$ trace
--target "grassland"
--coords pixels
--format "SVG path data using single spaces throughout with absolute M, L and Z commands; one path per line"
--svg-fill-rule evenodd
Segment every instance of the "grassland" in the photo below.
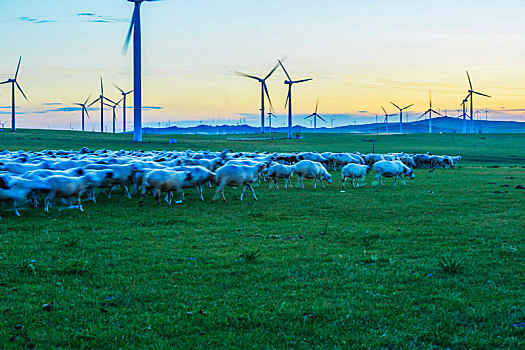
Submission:
M 332 172 L 335 181 L 324 189 L 293 189 L 269 190 L 265 183 L 256 188 L 259 202 L 247 195 L 244 202 L 238 201 L 239 189 L 226 189 L 227 203 L 209 201 L 214 189 L 205 188 L 205 203 L 199 201 L 195 191 L 188 191 L 185 204 L 158 208 L 151 197 L 141 209 L 137 200 L 117 195 L 110 199 L 100 196 L 96 204 L 85 202 L 85 213 L 54 207 L 48 215 L 40 208 L 22 210 L 20 219 L 0 205 L 0 347 L 125 348 L 392 348 L 517 349 L 525 347 L 525 328 L 518 326 L 525 321 L 525 190 L 514 189 L 517 184 L 525 185 L 525 138 L 520 135 L 307 135 L 303 140 L 250 141 L 226 141 L 226 136 L 177 135 L 178 144 L 169 144 L 167 136 L 148 136 L 142 144 L 131 143 L 128 135 L 107 135 L 25 130 L 0 133 L 0 149 L 78 149 L 83 146 L 98 149 L 181 149 L 298 151 L 302 150 L 371 152 L 372 144 L 365 139 L 377 139 L 376 152 L 400 151 L 463 155 L 460 167 L 435 171 L 420 168 L 406 186 L 393 187 L 388 179 L 383 187 L 370 186 L 371 176 L 363 188 L 341 190 L 340 174 Z M 43 304 L 51 304 L 50 311 L 43 310 Z

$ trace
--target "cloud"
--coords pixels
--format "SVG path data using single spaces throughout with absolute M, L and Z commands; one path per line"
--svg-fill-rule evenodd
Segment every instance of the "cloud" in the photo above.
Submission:
M 157 106 L 143 106 L 142 109 L 145 110 L 159 110 L 163 109 L 163 107 Z
M 46 19 L 42 19 L 30 17 L 19 17 L 19 20 L 24 22 L 35 23 L 52 23 L 57 22 L 54 20 Z
M 123 22 L 127 22 L 130 20 L 127 18 L 108 16 L 97 15 L 96 13 L 86 12 L 82 12 L 84 13 L 77 13 L 77 16 L 82 17 L 84 18 L 83 22 L 102 23 Z
M 52 103 L 42 103 L 42 105 L 47 105 L 45 106 L 50 105 L 48 106 L 55 105 L 62 105 L 62 103 L 50 102 Z

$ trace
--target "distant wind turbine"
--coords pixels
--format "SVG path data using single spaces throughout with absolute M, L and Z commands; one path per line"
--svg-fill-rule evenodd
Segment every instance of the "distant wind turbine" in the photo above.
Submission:
M 117 102 L 112 104 L 112 105 L 105 103 L 103 103 L 107 106 L 112 108 L 113 115 L 112 118 L 112 132 L 115 133 L 116 133 L 116 108 L 123 100 L 123 98 L 122 98 Z
M 316 122 L 318 118 L 327 123 L 325 119 L 324 119 L 318 114 L 317 113 L 319 101 L 318 99 L 316 103 L 315 111 L 314 113 L 304 118 L 305 119 L 307 119 L 313 117 L 314 131 L 316 130 L 317 126 Z
M 103 82 L 102 77 L 100 77 L 101 89 L 101 93 L 98 98 L 90 103 L 87 107 L 89 107 L 99 101 L 100 101 L 100 114 L 101 132 L 104 132 L 104 116 L 103 112 L 104 108 L 104 105 L 108 105 L 105 102 L 105 100 L 115 104 L 115 102 L 108 98 L 104 96 L 103 89 Z
M 126 54 L 132 34 L 133 32 L 133 63 L 134 71 L 133 75 L 134 79 L 134 106 L 133 104 L 134 112 L 134 127 L 133 140 L 137 142 L 142 142 L 142 113 L 141 74 L 141 32 L 140 9 L 140 5 L 145 1 L 150 2 L 159 0 L 127 0 L 134 3 L 134 9 L 125 43 L 121 53 Z
M 459 117 L 463 117 L 463 133 L 467 133 L 467 124 L 466 119 L 467 115 L 466 110 L 466 104 L 468 101 L 468 95 L 462 102 L 460 105 L 462 106 L 462 113 Z
M 336 118 L 337 117 L 332 116 L 331 118 L 330 116 L 331 124 L 331 128 L 333 128 L 333 123 Z
M 2 84 L 8 83 L 12 83 L 12 107 L 11 105 L 12 114 L 11 112 L 12 118 L 12 131 L 16 131 L 15 122 L 15 85 L 21 93 L 26 100 L 27 100 L 27 98 L 17 81 L 17 78 L 21 62 L 21 56 L 20 56 L 17 68 L 15 73 L 14 78 L 10 78 L 6 81 L 2 82 L 0 82 L 0 86 Z
M 443 116 L 442 114 L 432 109 L 432 104 L 431 95 L 429 92 L 429 109 L 424 113 L 416 120 L 418 120 L 422 118 L 426 115 L 428 114 L 429 120 L 429 133 L 432 133 L 432 113 L 434 113 Z
M 89 119 L 88 109 L 87 111 L 86 105 L 91 96 L 88 96 L 84 103 L 73 103 L 76 105 L 81 106 L 82 112 L 82 130 L 84 133 L 85 129 L 85 119 L 84 117 L 86 114 Z
M 134 91 L 132 90 L 126 92 L 120 88 L 120 87 L 115 84 L 113 84 L 115 88 L 117 88 L 121 93 L 123 97 L 122 96 L 123 104 L 123 133 L 126 133 L 126 96 L 132 92 Z
M 299 83 L 309 81 L 314 79 L 311 78 L 305 79 L 294 81 L 293 81 L 284 67 L 281 61 L 279 59 L 279 63 L 283 69 L 288 79 L 283 82 L 288 85 L 288 91 L 287 98 L 285 104 L 285 108 L 287 103 L 288 105 L 288 138 L 292 138 L 292 85 L 296 83 Z
M 235 71 L 234 73 L 237 75 L 249 78 L 256 80 L 261 83 L 261 133 L 264 133 L 265 115 L 264 103 L 265 101 L 265 93 L 266 95 L 271 109 L 273 109 L 269 93 L 267 88 L 266 81 L 274 72 L 279 66 L 278 62 L 267 75 L 263 78 Z M 285 61 L 286 56 L 280 59 Z
M 268 116 L 267 118 L 269 122 L 269 133 L 273 132 L 272 131 L 272 118 L 277 118 L 277 117 L 274 113 L 273 115 L 271 108 L 269 112 L 268 111 Z
M 384 112 L 385 119 L 384 120 L 385 126 L 386 130 L 385 128 L 387 134 L 389 133 L 388 126 L 388 118 L 389 116 L 393 116 L 397 114 L 388 114 L 385 109 L 384 109 L 382 105 L 381 107 Z
M 403 108 L 401 108 L 392 102 L 390 103 L 400 110 L 400 112 L 399 117 L 400 115 L 400 133 L 403 133 L 403 127 L 402 114 L 403 110 L 404 110 L 414 105 L 412 104 L 407 106 Z
M 468 71 L 466 71 L 467 76 L 470 88 L 468 91 L 467 100 L 470 96 L 470 133 L 473 133 L 474 125 L 473 103 L 473 94 L 477 94 L 481 96 L 489 97 L 490 98 L 491 96 L 478 92 L 473 90 L 472 84 L 470 79 Z

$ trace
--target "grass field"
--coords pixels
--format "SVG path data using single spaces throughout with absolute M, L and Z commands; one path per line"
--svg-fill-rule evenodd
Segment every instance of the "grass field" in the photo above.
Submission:
M 146 135 L 144 144 L 130 143 L 130 135 L 25 130 L 0 133 L 0 149 L 79 149 L 83 146 L 95 149 L 198 149 L 246 151 L 372 151 L 371 139 L 377 140 L 376 152 L 400 151 L 463 155 L 457 169 L 415 170 L 415 180 L 407 180 L 407 186 L 393 187 L 391 178 L 381 187 L 371 186 L 372 174 L 363 188 L 341 190 L 340 173 L 331 171 L 335 181 L 324 189 L 312 189 L 312 181 L 305 181 L 305 189 L 269 190 L 266 183 L 255 188 L 259 201 L 248 195 L 239 202 L 240 189 L 226 189 L 227 203 L 210 202 L 214 189 L 205 188 L 205 202 L 200 202 L 194 189 L 187 192 L 184 204 L 158 208 L 150 197 L 141 209 L 136 198 L 130 200 L 118 194 L 109 199 L 101 195 L 96 203 L 85 202 L 83 213 L 55 205 L 47 215 L 42 208 L 21 210 L 22 217 L 15 217 L 10 205 L 0 208 L 0 340 L 0 348 L 165 348 L 305 348 L 524 349 L 525 343 L 525 190 L 514 189 L 518 184 L 525 185 L 525 137 L 521 135 L 307 135 L 303 140 L 252 141 L 226 141 L 226 136 L 177 135 L 178 144 L 168 144 L 168 136 Z

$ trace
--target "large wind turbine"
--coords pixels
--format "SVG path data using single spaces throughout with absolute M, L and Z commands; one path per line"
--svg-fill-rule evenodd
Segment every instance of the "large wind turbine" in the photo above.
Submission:
M 264 110 L 265 94 L 267 96 L 271 109 L 273 109 L 267 87 L 266 81 L 274 72 L 279 66 L 278 62 L 269 73 L 263 78 L 251 75 L 246 74 L 241 72 L 233 72 L 238 75 L 256 80 L 261 83 L 261 133 L 265 133 L 264 127 L 265 121 L 265 108 Z M 281 59 L 283 60 L 286 58 L 284 57 Z
M 82 110 L 82 130 L 84 133 L 85 129 L 85 117 L 84 119 L 85 114 L 89 117 L 88 111 L 86 107 L 86 105 L 90 97 L 91 96 L 88 96 L 84 103 L 73 103 L 76 105 L 81 106 Z
M 434 110 L 432 108 L 431 94 L 429 92 L 429 109 L 424 113 L 416 120 L 418 120 L 422 118 L 426 115 L 428 114 L 429 118 L 429 133 L 432 133 L 432 113 L 434 113 L 443 116 L 441 113 L 437 112 Z
M 0 82 L 0 84 L 11 83 L 12 85 L 12 131 L 16 131 L 15 122 L 15 85 L 27 101 L 27 98 L 17 81 L 17 77 L 19 70 L 21 62 L 21 56 L 20 56 L 17 68 L 15 74 L 14 78 L 11 79 L 11 78 L 6 81 L 2 82 Z
M 101 91 L 101 93 L 98 98 L 90 103 L 87 107 L 89 107 L 99 101 L 100 101 L 100 114 L 101 132 L 104 132 L 104 114 L 103 116 L 104 105 L 108 105 L 104 102 L 106 100 L 114 104 L 115 104 L 115 102 L 108 98 L 104 96 L 103 91 L 103 84 L 102 77 L 100 77 Z
M 127 94 L 129 94 L 134 91 L 132 90 L 126 92 L 120 88 L 120 87 L 115 84 L 113 84 L 121 93 L 123 97 L 122 96 L 123 106 L 123 133 L 126 133 L 126 98 Z
M 399 117 L 400 115 L 400 133 L 403 133 L 403 127 L 402 114 L 403 110 L 404 110 L 414 105 L 412 104 L 403 108 L 401 108 L 392 102 L 390 103 L 400 110 L 400 112 Z
M 476 94 L 490 98 L 491 96 L 478 92 L 473 90 L 472 84 L 470 79 L 468 71 L 466 71 L 467 76 L 470 88 L 468 91 L 467 100 L 470 96 L 470 133 L 473 133 L 474 126 L 473 103 L 473 94 Z
M 145 1 L 151 2 L 156 0 L 127 0 L 134 3 L 134 9 L 130 24 L 129 30 L 125 42 L 122 52 L 124 55 L 127 51 L 132 32 L 133 32 L 133 63 L 134 71 L 133 75 L 134 79 L 134 125 L 133 140 L 137 142 L 142 142 L 142 120 L 141 81 L 141 34 L 140 11 L 140 5 Z
M 384 120 L 386 130 L 385 130 L 387 134 L 389 133 L 388 126 L 388 118 L 389 116 L 393 116 L 397 114 L 388 114 L 382 105 L 381 107 L 384 112 L 385 119 Z M 377 120 L 376 123 L 377 125 Z
M 285 108 L 287 103 L 288 105 L 288 138 L 292 138 L 292 92 L 291 94 L 292 89 L 292 85 L 296 83 L 299 83 L 309 81 L 314 79 L 311 78 L 294 81 L 291 78 L 284 67 L 281 61 L 279 59 L 279 63 L 284 71 L 289 80 L 284 80 L 284 84 L 288 84 L 288 92 L 286 101 L 285 106 Z
M 326 123 L 327 123 L 326 120 L 325 120 L 318 114 L 317 113 L 319 101 L 317 100 L 316 106 L 315 108 L 315 112 L 312 114 L 304 118 L 305 119 L 309 119 L 307 118 L 313 117 L 314 125 L 314 131 L 316 131 L 316 124 L 317 118 L 319 118 Z

